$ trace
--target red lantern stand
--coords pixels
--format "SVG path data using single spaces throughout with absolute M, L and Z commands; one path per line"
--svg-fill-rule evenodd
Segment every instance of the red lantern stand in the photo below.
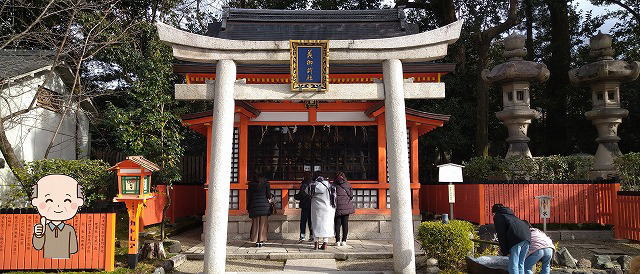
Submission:
M 118 186 L 118 194 L 114 199 L 115 202 L 124 202 L 127 208 L 129 217 L 128 248 L 128 256 L 127 260 L 130 268 L 135 268 L 138 260 L 140 220 L 144 206 L 147 200 L 153 197 L 151 190 L 151 175 L 153 171 L 158 171 L 160 167 L 140 156 L 128 156 L 125 160 L 118 163 L 109 170 L 117 170 Z

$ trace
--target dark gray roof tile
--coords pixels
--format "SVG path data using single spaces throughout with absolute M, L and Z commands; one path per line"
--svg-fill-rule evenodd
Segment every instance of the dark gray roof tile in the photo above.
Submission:
M 23 74 L 48 66 L 52 65 L 54 55 L 56 54 L 52 51 L 44 50 L 0 50 L 0 80 L 11 78 Z
M 272 10 L 230 9 L 226 8 L 222 23 L 210 23 L 207 35 L 222 38 L 236 40 L 266 41 L 273 40 L 352 40 L 382 38 L 401 36 L 417 33 L 417 28 L 407 23 L 403 9 L 361 10 Z

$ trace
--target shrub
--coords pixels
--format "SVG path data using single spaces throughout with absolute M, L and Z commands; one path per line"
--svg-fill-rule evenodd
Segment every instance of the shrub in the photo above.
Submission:
M 96 203 L 102 201 L 110 201 L 115 195 L 115 178 L 110 170 L 108 172 L 109 165 L 105 162 L 101 160 L 73 160 L 51 159 L 45 159 L 25 163 L 24 170 L 18 175 L 24 186 L 21 192 L 23 196 L 26 200 L 30 200 L 32 189 L 39 179 L 45 176 L 53 174 L 58 174 L 67 175 L 76 179 L 83 188 L 85 196 L 84 203 L 84 207 L 90 207 Z
M 438 264 L 441 269 L 460 270 L 465 266 L 465 257 L 473 252 L 474 244 L 471 238 L 476 236 L 475 228 L 471 223 L 459 220 L 451 220 L 448 224 L 444 224 L 438 221 L 421 223 L 418 229 L 418 240 L 427 258 L 434 258 L 438 260 Z
M 622 184 L 621 188 L 624 190 L 635 190 L 640 191 L 640 153 L 630 153 L 619 156 L 615 161 L 614 164 L 622 180 Z
M 491 179 L 524 180 L 583 180 L 589 178 L 589 171 L 593 162 L 593 156 L 555 156 L 539 157 L 533 158 L 518 156 L 510 157 L 505 159 L 498 157 L 475 157 L 465 164 L 464 174 L 471 179 L 478 179 L 482 180 Z
M 486 156 L 481 157 L 475 157 L 470 159 L 469 162 L 464 163 L 465 168 L 463 169 L 465 176 L 476 179 L 485 179 L 490 178 L 497 177 L 501 178 L 505 176 L 506 170 L 504 159 L 496 157 Z

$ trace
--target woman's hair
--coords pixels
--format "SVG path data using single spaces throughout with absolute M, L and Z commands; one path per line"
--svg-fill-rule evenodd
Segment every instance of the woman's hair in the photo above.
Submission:
M 492 213 L 496 213 L 499 209 L 504 208 L 504 205 L 499 203 L 498 204 L 494 204 L 492 207 L 491 213 L 492 211 Z
M 334 179 L 334 181 L 338 181 L 347 182 L 347 179 L 345 173 L 341 171 L 337 171 L 335 174 Z
M 253 177 L 253 181 L 254 181 L 260 184 L 261 185 L 268 182 L 267 178 L 266 177 L 263 173 L 259 172 L 255 172 Z
M 530 228 L 532 228 L 532 226 L 527 220 L 523 220 L 524 223 Z
M 312 175 L 311 171 L 305 171 L 303 175 L 303 181 L 311 181 L 313 176 Z

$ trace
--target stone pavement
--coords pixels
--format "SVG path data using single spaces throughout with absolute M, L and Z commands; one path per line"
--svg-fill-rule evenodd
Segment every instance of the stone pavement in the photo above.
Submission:
M 230 241 L 227 245 L 227 259 L 259 259 L 263 260 L 267 259 L 274 260 L 301 259 L 337 259 L 341 260 L 352 259 L 371 259 L 392 258 L 392 247 L 391 240 L 348 240 L 348 246 L 333 246 L 333 242 L 326 250 L 313 250 L 313 243 L 308 241 L 298 244 L 296 240 L 274 240 L 266 243 L 264 247 L 258 248 L 252 243 L 248 241 Z M 204 259 L 204 247 L 202 242 L 184 252 L 190 260 Z M 424 254 L 416 242 L 415 242 L 416 254 Z
M 284 271 L 297 272 L 321 272 L 338 271 L 335 259 L 293 259 L 291 260 L 287 260 L 284 267 Z

